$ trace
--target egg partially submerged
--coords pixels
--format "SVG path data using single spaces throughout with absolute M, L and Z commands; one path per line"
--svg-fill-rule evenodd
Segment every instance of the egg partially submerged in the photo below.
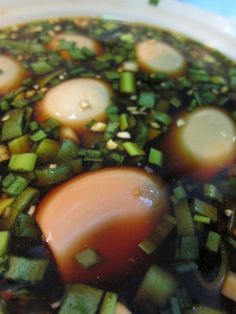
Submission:
M 126 167 L 120 167 L 100 170 L 96 172 L 91 172 L 77 177 L 65 183 L 51 191 L 40 204 L 36 214 L 36 220 L 55 258 L 64 282 L 74 282 L 78 280 L 84 283 L 104 282 L 109 283 L 115 282 L 134 272 L 143 261 L 146 254 L 139 248 L 139 244 L 146 239 L 157 225 L 162 216 L 167 210 L 167 201 L 166 192 L 162 181 L 159 177 L 151 175 L 143 170 Z M 92 265 L 88 264 L 91 258 L 96 261 Z

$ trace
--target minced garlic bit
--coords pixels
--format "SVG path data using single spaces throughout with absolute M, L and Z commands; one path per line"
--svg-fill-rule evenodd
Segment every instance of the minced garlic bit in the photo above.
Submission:
M 117 135 L 118 138 L 125 139 L 130 139 L 131 138 L 131 134 L 128 132 L 118 132 Z
M 114 141 L 111 139 L 107 142 L 106 147 L 107 149 L 112 150 L 116 149 L 118 146 L 118 144 Z
M 82 101 L 79 105 L 80 110 L 85 110 L 91 108 L 91 106 L 89 102 L 87 101 Z
M 1 118 L 2 123 L 3 122 L 9 120 L 10 116 L 11 115 L 7 114 L 5 115 Z
M 92 130 L 90 131 L 97 132 L 104 132 L 106 130 L 107 126 L 107 124 L 102 122 L 95 122 L 90 129 Z
M 178 119 L 176 123 L 177 127 L 181 127 L 185 125 L 185 121 L 182 119 Z
M 26 97 L 29 98 L 33 97 L 35 94 L 35 90 L 30 90 L 26 92 Z
M 10 206 L 8 207 L 4 210 L 3 217 L 6 218 L 10 216 L 12 209 Z
M 155 129 L 160 129 L 160 124 L 158 124 L 158 123 L 153 121 L 153 122 L 150 123 L 150 126 Z
M 79 144 L 79 138 L 77 134 L 72 128 L 64 126 L 63 125 L 60 129 L 60 137 L 65 140 L 69 140 L 68 139 L 72 141 L 77 144 Z
M 28 212 L 28 214 L 29 216 L 33 216 L 36 210 L 36 206 L 32 205 L 34 206 L 31 206 Z
M 233 210 L 231 209 L 226 209 L 224 212 L 227 217 L 231 217 L 233 214 Z
M 133 61 L 127 61 L 123 63 L 122 68 L 122 69 L 126 71 L 137 72 L 138 70 L 138 66 L 137 62 Z
M 49 167 L 49 169 L 53 169 L 57 168 L 57 164 L 50 164 Z

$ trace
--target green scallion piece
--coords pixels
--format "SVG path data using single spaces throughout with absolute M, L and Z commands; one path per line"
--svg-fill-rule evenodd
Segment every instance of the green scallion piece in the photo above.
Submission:
M 82 159 L 76 159 L 72 161 L 71 162 L 71 166 L 74 174 L 78 174 L 81 173 L 83 165 L 82 163 Z
M 53 161 L 55 158 L 60 148 L 60 143 L 56 141 L 49 139 L 45 138 L 47 139 L 43 139 L 39 144 L 35 152 L 37 154 L 39 161 L 43 163 L 47 163 Z
M 192 235 L 188 236 L 185 236 L 179 237 L 177 243 L 175 256 L 175 260 L 195 260 L 199 258 L 199 248 L 198 239 L 196 236 Z
M 173 192 L 175 197 L 177 201 L 178 204 L 181 201 L 185 200 L 187 198 L 187 194 L 183 186 L 181 185 L 179 185 L 173 189 Z
M 172 275 L 163 270 L 159 266 L 153 265 L 148 271 L 145 275 L 140 285 L 135 299 L 139 306 L 144 307 L 145 303 L 152 302 L 158 306 L 161 307 L 165 306 L 170 298 L 176 290 L 176 282 Z
M 9 112 L 9 119 L 3 122 L 1 136 L 1 141 L 8 141 L 21 136 L 23 134 L 22 123 L 23 123 L 24 111 L 20 109 L 16 110 L 14 110 Z
M 192 205 L 194 213 L 200 215 L 208 217 L 214 222 L 216 222 L 218 218 L 218 211 L 216 207 L 212 206 L 212 205 L 198 199 L 194 199 L 193 206 Z
M 161 244 L 167 237 L 175 227 L 177 224 L 177 220 L 174 216 L 168 215 L 164 215 L 160 221 L 159 221 L 158 225 L 153 231 L 150 237 L 151 241 L 157 245 Z
M 18 154 L 27 153 L 31 151 L 31 140 L 29 135 L 27 134 L 25 135 L 24 135 L 15 139 L 14 139 L 8 143 L 8 146 L 10 150 L 11 154 Z
M 127 114 L 124 113 L 120 115 L 120 130 L 123 131 L 127 129 L 129 127 L 128 118 Z
M 198 265 L 195 262 L 191 261 L 186 261 L 179 263 L 175 265 L 176 269 L 177 269 L 178 273 L 184 273 L 194 271 L 198 269 Z
M 12 207 L 10 214 L 10 215 L 5 218 L 4 219 L 1 223 L 2 228 L 9 230 L 13 225 L 15 223 L 16 219 L 20 213 L 24 211 L 26 208 L 32 204 L 38 199 L 39 195 L 39 191 L 31 187 L 27 187 L 22 194 L 18 196 Z
M 53 69 L 53 68 L 48 62 L 44 61 L 38 61 L 40 62 L 35 62 L 31 64 L 31 67 L 35 74 L 39 75 L 43 75 L 48 73 L 54 70 Z
M 127 142 L 123 143 L 123 146 L 126 151 L 129 155 L 130 156 L 132 157 L 137 156 L 141 156 L 145 155 L 145 152 L 141 149 L 137 143 L 131 142 Z
M 41 128 L 47 133 L 49 133 L 53 130 L 56 129 L 61 126 L 61 123 L 57 120 L 53 118 L 50 118 L 48 119 L 41 124 Z
M 182 201 L 174 207 L 174 209 L 175 215 L 178 221 L 177 226 L 178 233 L 180 236 L 184 236 L 193 235 L 194 233 L 194 228 L 193 219 L 191 213 L 191 211 L 189 205 L 187 201 Z
M 158 6 L 157 5 L 159 4 L 160 0 L 148 0 L 150 5 Z
M 8 179 L 9 175 L 12 179 L 12 174 L 9 174 L 3 181 L 3 192 L 7 193 L 10 196 L 14 196 L 12 197 L 18 196 L 26 189 L 29 184 L 29 181 L 23 177 L 19 176 L 14 176 L 14 181 L 9 184 L 7 184 Z
M 221 241 L 221 235 L 218 233 L 211 231 L 209 231 L 206 244 L 206 248 L 210 251 L 216 253 L 220 250 L 219 249 Z
M 167 113 L 163 112 L 156 112 L 153 116 L 154 120 L 159 123 L 165 126 L 169 126 L 172 122 L 172 119 Z
M 221 192 L 215 185 L 211 184 L 204 184 L 204 195 L 209 198 L 217 201 L 222 202 L 223 200 L 223 196 Z
M 174 106 L 175 108 L 179 108 L 181 105 L 181 100 L 175 97 L 174 97 L 170 99 L 170 104 Z
M 156 244 L 149 239 L 146 239 L 143 241 L 138 245 L 140 249 L 146 253 L 148 255 L 152 254 L 157 248 L 157 244 Z
M 7 252 L 9 244 L 10 238 L 10 232 L 8 231 L 0 231 L 0 257 L 4 256 Z
M 48 267 L 49 261 L 45 259 L 34 259 L 22 257 L 14 256 L 10 256 L 9 263 L 9 268 L 6 274 L 6 278 L 9 280 L 18 281 L 23 281 L 31 283 L 34 283 L 42 281 Z
M 151 148 L 149 153 L 148 162 L 151 164 L 156 165 L 162 167 L 163 165 L 163 153 L 161 151 L 154 148 Z
M 23 238 L 38 239 L 39 234 L 37 228 L 36 224 L 33 218 L 30 216 L 26 214 L 20 214 L 18 218 L 17 219 L 15 229 L 15 233 L 17 237 Z
M 65 140 L 62 144 L 56 156 L 55 161 L 56 162 L 61 163 L 65 163 L 74 159 L 78 156 L 78 151 L 79 151 L 78 147 L 75 143 L 70 140 Z
M 123 93 L 130 94 L 134 94 L 136 91 L 136 86 L 135 77 L 134 73 L 130 72 L 123 72 L 122 74 L 121 72 L 120 85 L 120 92 Z
M 9 168 L 9 170 L 17 172 L 29 172 L 34 170 L 36 163 L 37 159 L 37 155 L 34 153 L 24 153 L 22 154 L 14 154 L 12 155 L 8 166 Z
M 139 97 L 138 100 L 138 102 L 139 106 L 144 107 L 149 109 L 153 109 L 155 105 L 156 101 L 156 95 L 154 93 L 150 92 L 142 92 Z
M 105 71 L 104 74 L 105 79 L 110 80 L 116 80 L 120 79 L 120 73 L 116 71 Z
M 96 314 L 98 310 L 101 303 L 104 292 L 101 290 L 90 286 L 79 284 L 75 284 L 70 286 L 69 286 L 67 290 L 64 298 L 63 303 L 59 311 L 59 314 L 79 314 L 77 313 L 86 314 Z
M 35 170 L 35 176 L 37 181 L 36 182 L 38 186 L 45 186 L 57 184 L 62 182 L 71 177 L 72 173 L 72 168 L 70 164 L 65 164 L 67 165 L 60 165 L 52 168 L 48 167 Z
M 178 297 L 172 297 L 170 300 L 170 302 L 172 314 L 182 314 L 181 308 L 180 307 L 179 302 L 177 298 Z
M 193 219 L 194 221 L 194 222 L 206 224 L 210 224 L 211 220 L 210 218 L 205 216 L 199 215 L 194 215 Z
M 46 138 L 47 136 L 47 135 L 44 131 L 40 129 L 41 130 L 36 131 L 35 133 L 30 136 L 31 140 L 34 142 L 38 142 Z
M 75 258 L 79 264 L 81 268 L 87 269 L 93 267 L 101 262 L 101 258 L 98 254 L 94 249 L 89 248 L 79 253 L 75 256 Z
M 99 314 L 114 314 L 115 312 L 116 307 L 118 298 L 116 294 L 112 292 L 106 292 L 100 309 L 99 312 Z
M 104 138 L 106 140 L 108 140 L 114 137 L 119 129 L 120 125 L 120 122 L 114 121 L 116 122 L 109 122 L 105 133 Z

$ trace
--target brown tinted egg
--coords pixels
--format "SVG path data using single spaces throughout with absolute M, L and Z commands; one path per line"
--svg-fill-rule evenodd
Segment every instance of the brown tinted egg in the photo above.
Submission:
M 120 167 L 100 170 L 79 176 L 61 185 L 50 192 L 39 205 L 36 215 L 36 220 L 55 258 L 62 278 L 64 282 L 76 282 L 91 283 L 98 282 L 113 283 L 135 273 L 144 260 L 146 255 L 137 245 L 147 238 L 162 216 L 168 210 L 166 192 L 162 180 L 157 176 L 150 175 L 143 170 L 127 167 Z M 81 268 L 75 256 L 88 248 L 95 250 L 99 255 L 101 259 L 100 263 L 88 269 Z
M 102 53 L 103 49 L 101 45 L 96 41 L 95 40 L 83 35 L 73 34 L 68 34 L 62 33 L 57 35 L 52 39 L 52 40 L 47 46 L 48 49 L 53 50 L 58 50 L 60 46 L 60 43 L 65 42 L 73 43 L 75 44 L 75 48 L 79 49 L 86 48 L 93 52 L 96 56 Z M 60 52 L 62 56 L 65 60 L 70 60 L 71 56 L 68 50 L 64 49 L 63 48 Z
M 170 77 L 175 78 L 184 75 L 186 68 L 186 62 L 183 56 L 180 52 L 170 45 L 166 43 L 157 41 L 152 39 L 148 39 L 138 43 L 136 46 L 136 55 L 137 59 L 140 69 L 146 72 L 151 73 L 164 73 Z
M 18 61 L 13 58 L 9 56 L 4 55 L 0 55 L 0 94 L 8 93 L 16 88 L 21 84 L 23 79 L 26 77 L 26 73 L 23 67 Z
M 236 130 L 234 122 L 227 113 L 219 109 L 211 107 L 201 107 L 191 113 L 183 113 L 175 120 L 171 129 L 165 141 L 164 148 L 172 167 L 176 170 L 192 175 L 202 180 L 210 179 L 213 176 L 219 171 L 226 167 L 233 162 L 236 154 L 235 135 Z
M 47 120 L 49 118 L 53 118 L 59 121 L 62 125 L 70 128 L 79 133 L 82 133 L 88 131 L 87 124 L 93 120 L 101 122 L 106 121 L 106 108 L 110 105 L 112 94 L 110 86 L 105 82 L 100 80 L 87 78 L 78 78 L 76 79 L 68 80 L 54 87 L 47 92 L 44 98 L 40 101 L 36 107 L 36 119 L 40 122 Z

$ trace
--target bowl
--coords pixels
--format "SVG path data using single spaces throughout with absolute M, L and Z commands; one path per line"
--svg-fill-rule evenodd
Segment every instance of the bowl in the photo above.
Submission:
M 220 51 L 231 58 L 236 60 L 236 28 L 233 22 L 224 18 L 197 8 L 189 4 L 183 3 L 173 0 L 161 0 L 159 5 L 155 7 L 148 4 L 148 0 L 114 0 L 110 1 L 102 0 L 49 0 L 34 1 L 30 0 L 2 0 L 0 6 L 0 27 L 12 25 L 25 22 L 50 18 L 76 16 L 101 16 L 104 18 L 110 18 L 135 22 L 141 22 L 156 25 L 166 29 L 184 34 L 205 44 Z

